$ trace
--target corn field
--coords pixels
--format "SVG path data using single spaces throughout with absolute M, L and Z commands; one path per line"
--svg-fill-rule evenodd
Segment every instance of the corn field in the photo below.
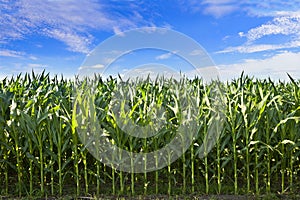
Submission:
M 72 81 L 56 76 L 52 77 L 44 72 L 40 74 L 26 74 L 0 80 L 0 196 L 23 196 L 104 195 L 108 194 L 121 195 L 137 195 L 160 194 L 174 195 L 191 194 L 257 194 L 280 193 L 300 193 L 300 123 L 300 82 L 291 77 L 289 82 L 255 79 L 242 74 L 240 78 L 221 84 L 226 107 L 224 111 L 225 121 L 219 139 L 206 157 L 200 159 L 198 155 L 210 122 L 213 110 L 211 92 L 215 86 L 211 84 L 205 85 L 200 78 L 188 79 L 184 80 L 191 95 L 196 98 L 198 113 L 197 120 L 198 126 L 192 143 L 181 157 L 166 167 L 156 171 L 146 173 L 128 173 L 109 167 L 93 157 L 79 138 L 73 102 L 76 97 L 73 89 L 85 83 L 78 80 Z M 176 94 L 181 92 L 169 87 L 177 81 L 167 79 L 162 82 L 155 82 L 148 80 L 141 82 L 132 89 L 132 96 L 130 116 L 141 124 L 152 121 L 146 110 L 152 102 L 166 109 L 166 125 L 159 135 L 149 138 L 138 138 L 129 136 L 118 127 L 115 118 L 110 111 L 111 98 L 120 81 L 111 77 L 105 80 L 98 77 L 94 98 L 96 115 L 101 125 L 107 132 L 108 139 L 122 148 L 134 152 L 150 152 L 161 148 L 171 141 L 182 118 L 181 113 L 175 110 L 176 104 Z

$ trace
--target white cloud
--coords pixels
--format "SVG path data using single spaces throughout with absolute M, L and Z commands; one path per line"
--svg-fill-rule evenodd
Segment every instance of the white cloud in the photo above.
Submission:
M 279 12 L 277 16 L 270 21 L 257 27 L 251 29 L 245 33 L 243 32 L 239 32 L 238 35 L 247 39 L 247 42 L 239 46 L 229 47 L 216 53 L 228 53 L 232 52 L 247 53 L 261 52 L 264 51 L 277 50 L 295 48 L 300 48 L 300 12 Z M 279 35 L 287 41 L 277 45 L 275 40 L 273 43 L 265 44 L 260 41 L 258 44 L 258 40 L 262 38 L 266 38 L 275 35 Z
M 102 69 L 106 66 L 102 64 L 95 64 L 97 65 L 87 66 L 83 66 L 79 67 L 79 70 L 88 69 Z
M 203 0 L 203 2 L 202 0 L 203 4 L 222 4 L 235 3 L 238 1 L 234 0 Z
M 164 60 L 170 58 L 172 55 L 172 53 L 164 53 L 166 54 L 162 54 L 160 55 L 155 57 L 156 60 Z
M 142 16 L 138 14 L 136 10 L 130 9 L 130 3 L 126 8 L 129 14 L 118 13 L 113 6 L 113 3 L 110 4 L 93 0 L 78 1 L 74 0 L 18 0 L 14 1 L 0 0 L 0 43 L 5 43 L 9 44 L 11 40 L 23 39 L 31 35 L 40 35 L 53 38 L 61 41 L 67 45 L 69 50 L 77 52 L 85 53 L 90 49 L 90 45 L 94 38 L 89 32 L 95 30 L 114 31 L 127 29 L 136 27 L 137 24 L 142 24 L 147 25 Z
M 29 56 L 29 59 L 33 60 L 37 60 L 39 59 L 35 56 L 31 56 L 33 55 Z
M 176 55 L 176 51 L 172 52 L 170 52 L 163 54 L 160 55 L 155 57 L 156 60 L 164 60 L 168 59 L 174 55 L 175 53 Z
M 116 35 L 123 36 L 125 36 L 124 32 L 121 31 L 119 27 L 115 26 L 114 25 L 113 30 Z
M 52 30 L 48 30 L 44 29 L 45 33 L 49 35 L 48 36 L 61 41 L 65 43 L 68 47 L 69 52 L 70 51 L 77 52 L 87 53 L 90 51 L 89 48 L 90 43 L 91 45 L 92 36 L 85 36 L 79 35 L 70 31 L 60 30 L 56 29 Z
M 278 79 L 284 80 L 288 80 L 286 73 L 290 74 L 296 79 L 300 79 L 300 52 L 296 53 L 290 52 L 283 52 L 272 57 L 264 59 L 248 59 L 238 63 L 227 65 L 222 65 L 218 66 L 222 81 L 223 80 L 229 80 L 233 78 L 239 77 L 242 71 L 249 75 L 253 76 L 257 78 L 266 78 L 270 77 L 275 80 Z
M 283 13 L 286 12 L 294 12 L 299 11 L 300 7 L 300 0 L 284 0 L 286 1 L 278 0 L 247 0 L 243 2 L 246 8 L 245 10 L 249 15 L 261 17 L 269 16 L 273 17 L 278 16 Z
M 295 35 L 300 36 L 300 13 L 295 14 L 297 13 L 291 12 L 293 13 L 285 13 L 288 15 L 284 16 L 275 17 L 272 21 L 255 28 L 251 29 L 246 33 L 239 33 L 240 36 L 245 37 L 250 41 L 254 41 L 263 37 L 271 35 L 276 35 L 280 34 L 285 35 Z
M 211 15 L 217 18 L 218 18 L 231 13 L 239 8 L 239 1 L 235 0 L 204 0 L 200 1 L 196 0 L 191 0 L 193 1 L 186 1 L 185 4 L 190 5 L 191 8 L 195 11 L 201 11 L 205 14 Z
M 33 63 L 30 63 L 26 65 L 28 66 L 26 67 L 31 68 L 42 68 L 46 66 L 42 64 Z
M 207 54 L 203 51 L 205 50 L 201 50 L 198 49 L 194 50 L 192 52 L 191 51 L 189 55 L 194 56 L 202 55 L 206 55 Z
M 219 18 L 223 16 L 233 12 L 234 11 L 238 9 L 238 6 L 234 5 L 225 5 L 227 4 L 223 5 L 222 4 L 220 5 L 211 5 L 204 9 L 204 13 L 206 14 L 210 14 L 217 18 Z
M 278 0 L 241 0 L 243 1 L 235 0 L 179 0 L 182 6 L 189 7 L 183 10 L 190 12 L 191 10 L 195 12 L 199 11 L 205 14 L 211 15 L 217 18 L 230 14 L 234 12 L 242 12 L 252 16 L 259 16 L 257 17 L 266 16 L 278 16 L 278 12 L 285 12 L 298 11 L 300 8 L 300 0 L 284 0 L 286 1 Z
M 28 58 L 30 60 L 37 60 L 38 58 L 36 56 L 30 55 L 26 53 L 21 51 L 17 51 L 6 49 L 0 49 L 0 57 L 9 57 L 21 59 L 26 59 Z
M 7 57 L 11 57 L 20 58 L 24 56 L 25 54 L 25 52 L 16 51 L 3 49 L 4 50 L 0 50 L 0 56 Z
M 229 47 L 223 50 L 216 52 L 217 53 L 229 53 L 233 52 L 246 53 L 253 53 L 265 51 L 280 50 L 284 49 L 295 48 L 300 47 L 300 40 L 296 40 L 298 41 L 294 41 L 283 44 L 276 45 L 268 44 L 254 44 L 248 45 L 250 44 L 245 44 L 241 46 L 233 47 Z

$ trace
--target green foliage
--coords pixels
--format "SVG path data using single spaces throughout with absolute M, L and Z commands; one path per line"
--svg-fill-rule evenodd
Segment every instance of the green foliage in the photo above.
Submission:
M 86 101 L 85 96 L 74 92 L 74 87 L 83 89 L 87 86 L 85 81 L 60 79 L 56 76 L 52 78 L 44 72 L 40 74 L 31 74 L 19 75 L 10 79 L 6 78 L 0 81 L 0 196 L 8 195 L 29 196 L 37 195 L 41 196 L 74 194 L 78 195 L 101 194 L 116 194 L 125 195 L 158 194 L 181 195 L 185 193 L 205 194 L 246 194 L 295 193 L 299 191 L 300 169 L 300 88 L 300 82 L 290 77 L 291 82 L 274 82 L 270 80 L 257 80 L 243 75 L 238 79 L 221 84 L 226 108 L 223 112 L 226 117 L 220 137 L 215 146 L 205 158 L 199 158 L 200 147 L 203 142 L 212 118 L 214 100 L 212 93 L 214 85 L 204 85 L 200 79 L 183 80 L 191 96 L 197 99 L 198 121 L 197 137 L 183 156 L 167 167 L 154 172 L 139 174 L 131 174 L 112 169 L 98 161 L 89 153 L 78 137 L 77 130 L 76 111 L 78 104 L 72 102 L 76 99 L 82 102 Z M 150 152 L 161 148 L 172 140 L 177 129 L 185 115 L 181 113 L 178 105 L 178 95 L 187 91 L 172 86 L 181 83 L 173 80 L 152 81 L 148 80 L 123 89 L 122 93 L 129 93 L 130 100 L 124 103 L 130 108 L 129 112 L 123 112 L 122 116 L 130 118 L 139 125 L 151 124 L 153 113 L 150 108 L 154 105 L 165 108 L 166 112 L 165 118 L 166 122 L 158 137 L 136 138 L 125 133 L 118 125 L 111 109 L 112 96 L 122 81 L 111 78 L 106 80 L 96 77 L 97 83 L 93 95 L 95 106 L 94 113 L 102 128 L 106 129 L 108 139 L 122 148 L 134 152 Z

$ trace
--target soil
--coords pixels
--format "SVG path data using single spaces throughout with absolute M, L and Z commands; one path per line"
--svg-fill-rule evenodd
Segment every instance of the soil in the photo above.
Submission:
M 180 195 L 176 196 L 160 195 L 149 195 L 133 196 L 135 197 L 129 196 L 123 196 L 107 195 L 103 195 L 99 196 L 98 200 L 128 200 L 126 199 L 133 200 L 162 200 L 166 199 L 166 200 L 170 199 L 179 200 L 190 200 L 188 199 L 195 200 L 298 200 L 300 199 L 300 195 L 278 195 L 273 194 L 269 195 L 263 195 L 259 196 L 249 195 L 199 195 Z M 13 200 L 11 199 L 18 200 L 32 199 L 39 200 L 94 200 L 97 198 L 93 197 L 87 197 L 83 196 L 75 198 L 70 196 L 58 197 L 36 198 L 30 198 L 22 197 L 24 198 L 10 197 L 0 196 L 0 200 Z

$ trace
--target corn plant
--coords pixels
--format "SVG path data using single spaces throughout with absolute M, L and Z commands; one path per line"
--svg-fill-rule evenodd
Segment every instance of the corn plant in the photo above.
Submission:
M 269 79 L 255 79 L 243 74 L 239 78 L 223 83 L 204 83 L 200 78 L 175 80 L 164 78 L 124 81 L 119 78 L 109 78 L 105 80 L 98 75 L 93 78 L 69 80 L 50 75 L 43 72 L 39 74 L 30 73 L 0 80 L 0 168 L 0 196 L 27 196 L 62 196 L 70 194 L 81 195 L 101 195 L 109 193 L 117 195 L 131 195 L 166 194 L 171 195 L 195 193 L 193 194 L 231 193 L 240 194 L 295 193 L 299 190 L 300 140 L 300 82 L 289 76 L 289 81 L 273 81 Z M 115 166 L 103 163 L 95 158 L 102 148 L 100 140 L 94 140 L 96 149 L 93 153 L 86 142 L 91 140 L 91 136 L 81 137 L 80 132 L 92 128 L 92 124 L 97 122 L 99 126 L 89 130 L 103 129 L 107 141 L 133 154 L 155 152 L 171 142 L 180 128 L 190 121 L 194 123 L 185 135 L 178 135 L 182 143 L 191 142 L 189 147 L 179 146 L 166 151 L 167 167 L 148 173 L 149 167 L 145 164 L 150 160 L 144 159 L 143 172 L 139 174 L 133 173 L 137 167 L 131 159 L 130 169 L 125 172 Z M 219 133 L 215 146 L 205 148 L 208 142 L 207 135 L 212 129 Z M 218 110 L 218 97 L 215 93 L 217 87 L 222 88 L 221 101 L 225 108 Z M 122 154 L 107 155 L 107 159 L 122 161 Z M 153 156 L 153 164 L 159 168 L 160 164 L 159 155 Z M 150 137 L 146 137 L 149 132 L 145 127 L 157 134 Z M 212 125 L 218 120 L 223 123 L 219 127 Z M 179 154 L 179 158 L 171 163 L 173 156 Z M 221 120 L 215 113 L 226 117 Z M 129 124 L 136 125 L 131 131 Z M 116 94 L 123 98 L 116 99 Z M 164 123 L 156 123 L 159 119 Z

